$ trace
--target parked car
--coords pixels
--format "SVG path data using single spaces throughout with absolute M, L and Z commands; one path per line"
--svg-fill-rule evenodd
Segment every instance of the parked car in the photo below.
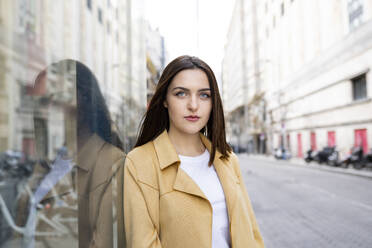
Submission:
M 320 164 L 325 163 L 329 165 L 337 165 L 338 157 L 338 152 L 335 147 L 331 147 L 327 146 L 317 153 L 318 154 L 314 157 L 314 161 L 316 161 Z

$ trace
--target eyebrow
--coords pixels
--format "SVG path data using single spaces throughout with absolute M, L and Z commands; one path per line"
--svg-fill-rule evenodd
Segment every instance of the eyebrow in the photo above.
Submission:
M 180 89 L 186 91 L 191 91 L 189 89 L 182 87 L 176 87 L 171 90 L 173 91 L 177 89 Z M 209 91 L 212 89 L 208 88 L 201 88 L 203 89 L 199 89 L 198 92 L 205 91 Z

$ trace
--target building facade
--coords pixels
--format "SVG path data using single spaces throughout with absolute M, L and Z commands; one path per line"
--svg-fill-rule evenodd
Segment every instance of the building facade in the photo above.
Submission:
M 160 78 L 162 72 L 165 67 L 165 64 L 167 60 L 167 52 L 165 48 L 165 42 L 164 38 L 160 33 L 159 29 L 153 29 L 148 22 L 146 28 L 146 50 L 147 72 L 147 105 L 150 101 L 155 92 L 156 86 Z
M 264 96 L 264 122 L 267 151 L 271 151 L 275 148 L 284 147 L 290 150 L 294 156 L 302 157 L 308 148 L 321 149 L 325 146 L 336 146 L 343 156 L 348 153 L 353 146 L 362 146 L 366 153 L 370 147 L 372 142 L 371 117 L 370 111 L 371 107 L 372 86 L 370 73 L 371 61 L 371 48 L 372 0 L 317 1 L 283 0 L 285 1 L 257 1 L 256 11 L 259 20 L 257 24 L 260 56 L 256 61 L 260 66 L 260 88 Z M 248 57 L 256 59 L 252 50 L 245 53 Z
M 227 124 L 228 140 L 238 151 L 259 152 L 266 152 L 265 119 L 265 115 L 261 113 L 265 110 L 263 70 L 262 64 L 264 60 L 262 48 L 263 37 L 260 28 L 262 20 L 259 16 L 260 1 L 254 1 L 236 0 L 227 36 L 227 41 L 225 45 L 225 55 L 222 64 L 222 92 L 224 104 L 227 114 Z
M 146 61 L 143 1 L 117 1 L 111 0 L 105 1 L 83 0 L 77 1 L 71 0 L 55 2 L 45 1 L 30 1 L 19 0 L 15 1 L 1 1 L 0 28 L 2 32 L 0 47 L 0 70 L 2 71 L 0 81 L 1 116 L 0 127 L 0 151 L 11 150 L 34 150 L 33 130 L 31 109 L 27 109 L 28 105 L 23 101 L 28 88 L 33 86 L 36 75 L 45 68 L 55 62 L 68 58 L 80 61 L 86 65 L 94 72 L 111 113 L 111 117 L 118 127 L 128 149 L 133 145 L 139 121 L 146 108 Z M 60 146 L 62 141 L 54 142 L 56 146 Z M 52 139 L 54 135 L 50 134 L 47 139 Z M 50 150 L 56 150 L 50 146 Z M 49 145 L 54 143 L 50 140 Z

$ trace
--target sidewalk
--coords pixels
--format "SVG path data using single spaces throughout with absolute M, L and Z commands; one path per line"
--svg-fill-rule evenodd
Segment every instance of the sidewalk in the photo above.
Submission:
M 239 156 L 245 156 L 243 157 L 266 161 L 275 162 L 282 164 L 294 166 L 299 166 L 308 168 L 321 170 L 333 172 L 338 173 L 347 174 L 351 175 L 364 177 L 372 179 L 372 171 L 371 169 L 367 169 L 357 170 L 349 166 L 349 168 L 332 167 L 324 164 L 321 165 L 315 162 L 307 163 L 303 159 L 297 158 L 292 158 L 289 160 L 278 160 L 273 157 L 274 156 L 266 155 L 250 154 L 250 155 L 243 153 L 241 154 L 236 154 Z

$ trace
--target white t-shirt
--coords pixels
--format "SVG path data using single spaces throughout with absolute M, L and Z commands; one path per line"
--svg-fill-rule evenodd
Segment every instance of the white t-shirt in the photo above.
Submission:
M 199 156 L 193 157 L 178 155 L 181 161 L 180 168 L 184 170 L 194 181 L 196 183 L 207 198 L 212 206 L 213 210 L 212 231 L 212 248 L 226 248 L 230 247 L 230 243 L 229 222 L 225 198 L 223 189 L 216 172 L 214 166 L 209 167 L 208 163 L 210 155 L 206 148 L 205 152 Z

